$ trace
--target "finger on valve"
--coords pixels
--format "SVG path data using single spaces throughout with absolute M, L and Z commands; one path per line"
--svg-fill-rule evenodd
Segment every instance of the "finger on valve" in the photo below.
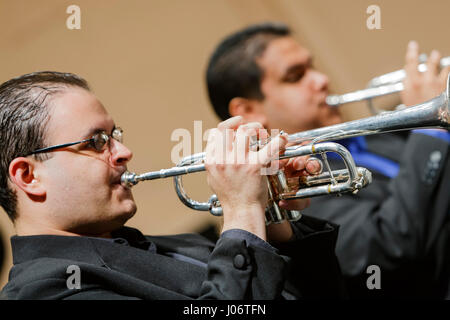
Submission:
M 272 161 L 276 160 L 279 156 L 284 150 L 288 142 L 288 135 L 284 132 L 281 131 L 277 136 L 269 141 L 259 152 L 259 159 L 261 163 L 267 165 Z

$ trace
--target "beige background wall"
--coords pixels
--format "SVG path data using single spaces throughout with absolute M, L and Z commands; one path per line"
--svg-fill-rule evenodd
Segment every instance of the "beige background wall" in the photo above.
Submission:
M 178 128 L 186 128 L 193 134 L 194 120 L 202 120 L 203 130 L 213 127 L 218 121 L 208 104 L 203 79 L 206 62 L 215 45 L 223 36 L 250 23 L 272 20 L 282 21 L 291 25 L 298 39 L 314 52 L 316 67 L 328 73 L 332 81 L 332 89 L 338 93 L 362 88 L 372 76 L 402 68 L 406 43 L 412 39 L 418 40 L 423 52 L 429 53 L 433 47 L 450 56 L 450 43 L 448 39 L 450 2 L 442 0 L 419 1 L 403 0 L 390 1 L 374 0 L 318 0 L 314 1 L 286 0 L 97 0 L 0 0 L 0 83 L 21 74 L 39 70 L 67 71 L 79 74 L 88 80 L 97 95 L 126 133 L 126 143 L 134 152 L 134 158 L 128 168 L 138 172 L 159 169 L 172 166 L 170 154 L 177 141 L 171 141 L 171 133 Z M 138 215 L 128 223 L 148 233 L 160 234 L 197 231 L 210 222 L 219 225 L 219 219 L 204 213 L 193 212 L 182 205 L 173 191 L 172 180 L 162 180 L 138 185 L 134 192 L 139 208 Z M 0 287 L 4 284 L 11 264 L 9 238 L 14 232 L 5 214 L 0 213 L 0 225 L 7 248 L 8 258 L 0 276 Z M 192 196 L 200 200 L 206 200 L 209 194 L 203 174 L 185 180 Z M 66 25 L 66 9 L 71 3 L 81 7 L 81 30 L 67 30 Z M 366 26 L 366 8 L 373 3 L 381 7 L 381 30 L 368 30 Z M 346 118 L 350 119 L 367 115 L 366 107 L 356 104 L 345 107 Z

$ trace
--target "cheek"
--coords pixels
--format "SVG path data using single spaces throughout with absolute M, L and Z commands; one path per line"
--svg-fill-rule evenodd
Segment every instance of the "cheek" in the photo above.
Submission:
M 79 161 L 76 163 L 71 163 L 67 162 L 63 165 L 55 166 L 51 173 L 51 186 L 53 190 L 62 192 L 66 195 L 71 195 L 75 197 L 85 198 L 89 196 L 93 197 L 93 193 L 105 193 L 101 190 L 107 190 L 109 186 L 109 178 L 108 171 L 103 163 L 96 163 L 99 161 L 85 161 L 81 162 Z
M 291 86 L 279 91 L 277 95 L 271 97 L 270 105 L 271 115 L 272 117 L 285 119 L 285 121 L 291 122 L 300 120 L 309 121 L 317 111 L 317 107 L 314 103 L 313 95 L 309 91 L 301 88 Z

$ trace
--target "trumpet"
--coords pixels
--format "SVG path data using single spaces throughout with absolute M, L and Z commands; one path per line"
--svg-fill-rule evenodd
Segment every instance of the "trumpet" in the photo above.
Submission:
M 376 77 L 369 81 L 366 89 L 359 90 L 341 95 L 329 95 L 326 99 L 327 104 L 331 106 L 337 107 L 343 104 L 362 101 L 367 101 L 369 108 L 374 115 L 382 112 L 376 108 L 373 103 L 373 99 L 383 96 L 400 92 L 404 89 L 403 81 L 407 75 L 404 69 L 398 70 Z M 419 57 L 418 71 L 424 72 L 428 69 L 426 64 L 427 58 L 426 54 L 421 54 Z M 441 59 L 439 64 L 441 69 L 450 66 L 450 56 Z M 396 107 L 401 109 L 401 105 Z
M 284 173 L 280 170 L 267 178 L 269 193 L 269 202 L 266 208 L 266 224 L 279 223 L 286 219 L 292 221 L 298 220 L 301 216 L 299 211 L 281 209 L 276 203 L 281 199 L 296 199 L 349 192 L 355 193 L 372 182 L 371 172 L 365 168 L 357 167 L 350 153 L 344 146 L 332 141 L 345 138 L 421 128 L 450 128 L 450 106 L 449 102 L 450 90 L 450 75 L 447 80 L 447 88 L 442 94 L 424 103 L 401 110 L 386 112 L 370 117 L 302 132 L 292 134 L 287 137 L 291 145 L 278 157 L 282 159 L 310 155 L 321 154 L 328 171 L 312 176 L 305 177 L 296 190 L 290 187 Z M 171 177 L 174 177 L 174 185 L 179 199 L 187 206 L 195 210 L 208 211 L 212 214 L 218 216 L 223 215 L 219 200 L 216 195 L 212 195 L 207 202 L 199 202 L 189 198 L 182 184 L 182 175 L 205 171 L 204 161 L 206 157 L 206 153 L 199 153 L 184 158 L 176 167 L 139 174 L 126 172 L 121 176 L 121 181 L 124 186 L 131 187 L 142 181 Z M 332 171 L 326 159 L 326 152 L 333 152 L 338 154 L 345 164 L 346 169 Z

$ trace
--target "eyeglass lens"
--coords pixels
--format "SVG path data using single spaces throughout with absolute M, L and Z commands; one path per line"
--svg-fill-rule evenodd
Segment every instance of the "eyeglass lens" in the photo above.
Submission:
M 94 138 L 93 143 L 96 150 L 101 151 L 102 151 L 109 140 L 109 136 L 106 133 L 102 132 L 97 134 L 92 138 Z M 115 129 L 114 129 L 111 135 L 112 138 L 120 142 L 122 142 L 123 129 L 117 128 Z

